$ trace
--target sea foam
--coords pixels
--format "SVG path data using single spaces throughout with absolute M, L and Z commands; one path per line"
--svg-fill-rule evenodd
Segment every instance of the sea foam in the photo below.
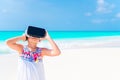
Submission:
M 55 42 L 61 50 L 68 49 L 74 49 L 89 48 L 94 48 L 109 47 L 120 47 L 120 36 L 113 36 L 111 37 L 104 37 L 90 38 L 82 39 L 78 38 L 64 39 L 56 39 L 54 40 Z M 1 41 L 0 44 L 0 54 L 1 54 L 15 53 L 17 52 L 13 50 L 8 47 L 4 41 Z M 41 47 L 50 48 L 51 50 L 52 47 L 48 41 L 43 41 L 39 42 L 38 46 Z M 27 45 L 27 42 L 19 42 L 20 44 Z

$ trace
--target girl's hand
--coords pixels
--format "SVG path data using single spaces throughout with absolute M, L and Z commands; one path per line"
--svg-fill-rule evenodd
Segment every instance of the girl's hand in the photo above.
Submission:
M 20 40 L 26 41 L 26 37 L 27 37 L 24 33 L 20 38 L 22 39 Z
M 45 39 L 49 40 L 51 38 L 47 31 L 46 30 L 46 34 Z

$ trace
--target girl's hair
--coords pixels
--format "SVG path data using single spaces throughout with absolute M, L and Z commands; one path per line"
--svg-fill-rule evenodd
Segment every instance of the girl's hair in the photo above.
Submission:
M 27 42 L 28 38 L 26 35 L 26 40 Z

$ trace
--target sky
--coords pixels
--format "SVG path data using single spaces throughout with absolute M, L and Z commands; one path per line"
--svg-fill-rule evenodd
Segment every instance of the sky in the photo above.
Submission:
M 53 31 L 120 31 L 120 0 L 0 0 L 0 31 L 15 31 L 22 31 L 26 29 L 27 27 L 27 26 L 31 25 L 33 26 L 45 28 L 45 29 Z

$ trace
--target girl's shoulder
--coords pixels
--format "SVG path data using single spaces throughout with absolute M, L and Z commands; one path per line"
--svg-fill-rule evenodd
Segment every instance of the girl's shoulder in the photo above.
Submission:
M 43 56 L 48 55 L 49 56 L 51 52 L 51 49 L 45 48 L 41 48 L 41 53 Z

